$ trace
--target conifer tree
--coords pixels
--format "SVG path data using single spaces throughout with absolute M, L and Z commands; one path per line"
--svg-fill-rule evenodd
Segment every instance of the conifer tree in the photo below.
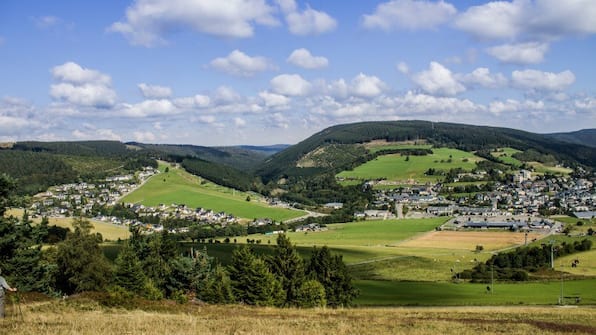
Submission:
M 115 261 L 115 284 L 118 285 L 127 290 L 138 294 L 142 294 L 146 286 L 147 278 L 144 273 L 140 262 L 136 254 L 130 245 L 126 244 L 121 250 Z
M 238 302 L 242 302 L 249 305 L 266 306 L 278 306 L 282 304 L 285 293 L 279 281 L 271 272 L 263 259 L 256 256 L 249 247 L 244 246 L 234 250 L 232 257 L 232 261 L 229 267 L 229 273 L 233 292 Z
M 277 246 L 272 257 L 269 260 L 270 266 L 272 271 L 279 279 L 286 294 L 284 305 L 287 306 L 295 306 L 299 304 L 299 290 L 305 280 L 305 271 L 304 262 L 298 253 L 296 249 L 291 243 L 288 237 L 284 233 L 277 236 Z
M 328 248 L 325 246 L 320 249 L 314 247 L 308 267 L 308 272 L 310 277 L 320 282 L 325 289 L 327 304 L 332 307 L 349 306 L 358 293 L 357 289 L 352 286 L 351 277 L 343 260 L 341 255 L 332 255 Z

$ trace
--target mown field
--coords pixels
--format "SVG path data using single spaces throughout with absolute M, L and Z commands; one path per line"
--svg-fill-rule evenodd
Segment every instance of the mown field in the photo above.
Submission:
M 302 216 L 306 214 L 302 211 L 268 206 L 257 194 L 236 191 L 214 184 L 188 173 L 181 168 L 170 167 L 169 172 L 163 172 L 150 178 L 143 186 L 126 196 L 121 200 L 126 203 L 138 203 L 148 206 L 157 206 L 161 204 L 184 204 L 192 208 L 200 207 L 218 212 L 222 211 L 244 219 L 269 218 L 278 221 L 282 221 Z M 165 171 L 166 164 L 160 163 L 160 170 Z M 249 196 L 251 201 L 246 201 Z
M 21 304 L 22 320 L 14 307 L 9 304 L 6 319 L 0 320 L 0 333 L 16 335 L 43 334 L 101 334 L 109 335 L 132 334 L 301 334 L 319 335 L 326 334 L 373 334 L 377 335 L 392 334 L 443 334 L 447 335 L 510 334 L 596 334 L 596 310 L 592 307 L 573 308 L 513 306 L 505 307 L 438 307 L 319 309 L 285 309 L 242 306 L 177 305 L 170 302 L 153 303 L 142 309 L 129 310 L 103 307 L 83 296 L 64 300 Z
M 412 180 L 419 182 L 436 181 L 443 177 L 439 176 L 428 176 L 424 174 L 429 168 L 446 171 L 456 168 L 460 168 L 469 171 L 476 167 L 475 162 L 483 159 L 474 155 L 474 154 L 455 149 L 445 148 L 432 148 L 433 154 L 424 156 L 410 156 L 407 158 L 399 154 L 392 154 L 380 156 L 373 160 L 363 164 L 355 168 L 351 171 L 344 171 L 335 176 L 338 178 L 364 180 L 384 179 L 399 182 L 406 182 Z

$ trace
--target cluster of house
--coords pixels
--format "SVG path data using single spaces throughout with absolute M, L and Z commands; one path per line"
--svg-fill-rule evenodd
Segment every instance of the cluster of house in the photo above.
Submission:
M 53 217 L 58 217 L 78 215 L 89 215 L 93 212 L 94 208 L 105 206 L 113 206 L 118 202 L 121 197 L 135 189 L 144 181 L 159 171 L 151 167 L 146 167 L 134 175 L 132 174 L 109 177 L 97 183 L 89 183 L 85 182 L 66 184 L 51 187 L 48 191 L 34 195 L 31 210 L 34 215 Z
M 422 214 L 426 216 L 447 216 L 462 215 L 488 217 L 498 217 L 519 215 L 538 216 L 541 210 L 549 212 L 558 211 L 562 213 L 575 212 L 577 217 L 596 217 L 596 180 L 592 179 L 567 177 L 533 178 L 531 172 L 524 170 L 520 170 L 509 183 L 496 183 L 494 189 L 489 192 L 481 192 L 465 197 L 461 197 L 456 200 L 450 200 L 441 195 L 441 184 L 406 187 L 402 187 L 398 190 L 377 190 L 373 204 L 374 209 L 354 213 L 355 218 L 370 219 L 405 217 L 404 208 L 407 207 L 409 215 Z
M 124 206 L 134 212 L 139 219 L 125 219 L 120 217 L 99 215 L 93 218 L 96 220 L 119 225 L 132 226 L 140 226 L 147 232 L 160 232 L 164 230 L 164 226 L 160 224 L 151 224 L 143 222 L 154 220 L 143 220 L 142 217 L 150 217 L 159 218 L 159 221 L 173 219 L 199 223 L 206 224 L 218 224 L 222 226 L 237 223 L 238 219 L 232 215 L 222 212 L 216 212 L 210 209 L 196 208 L 190 208 L 183 204 L 172 204 L 168 205 L 162 204 L 156 207 L 146 206 L 139 204 L 135 204 L 125 203 Z M 189 231 L 189 227 L 170 228 L 169 232 L 174 233 L 185 233 Z

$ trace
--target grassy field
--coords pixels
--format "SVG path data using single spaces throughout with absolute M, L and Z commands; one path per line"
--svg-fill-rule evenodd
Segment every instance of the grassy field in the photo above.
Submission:
M 468 250 L 475 250 L 476 246 L 481 245 L 487 251 L 497 250 L 517 245 L 525 244 L 525 234 L 521 232 L 495 231 L 434 231 L 414 239 L 405 242 L 399 245 L 405 247 L 411 247 L 418 248 L 422 247 L 429 248 L 457 249 Z M 543 235 L 536 233 L 530 233 L 528 236 L 528 242 L 535 238 L 539 238 Z
M 89 220 L 93 226 L 92 232 L 101 234 L 104 240 L 108 240 L 115 241 L 119 239 L 127 239 L 130 235 L 130 233 L 127 226 L 116 225 L 95 220 Z M 52 217 L 47 219 L 49 220 L 49 225 L 54 225 L 65 228 L 72 228 L 72 218 L 58 218 Z M 12 215 L 18 218 L 21 218 L 23 214 L 23 209 L 14 209 L 14 208 L 7 211 L 6 215 Z M 41 218 L 30 218 L 36 224 L 41 223 Z
M 552 166 L 548 165 L 538 162 L 528 162 L 528 166 L 529 164 L 537 173 L 542 174 L 547 173 L 557 175 L 567 175 L 572 174 L 573 170 L 568 168 L 556 166 Z
M 213 184 L 188 173 L 182 169 L 169 167 L 169 172 L 164 172 L 154 176 L 141 187 L 122 199 L 125 203 L 140 203 L 147 206 L 157 206 L 161 204 L 184 204 L 192 208 L 200 207 L 217 211 L 223 211 L 244 219 L 269 218 L 279 221 L 287 220 L 305 215 L 303 211 L 268 206 L 258 195 L 237 191 Z M 166 166 L 162 163 L 159 167 L 163 172 Z M 251 197 L 251 201 L 246 201 L 247 197 Z
M 442 177 L 438 176 L 428 176 L 424 174 L 429 168 L 446 171 L 455 168 L 461 168 L 465 170 L 472 170 L 475 166 L 475 162 L 482 159 L 470 153 L 455 149 L 445 148 L 433 148 L 433 155 L 419 156 L 409 156 L 409 159 L 398 154 L 384 155 L 357 167 L 351 171 L 343 171 L 336 176 L 339 178 L 363 180 L 384 179 L 395 181 L 404 181 L 413 180 L 419 182 L 435 181 Z
M 414 335 L 431 334 L 457 335 L 504 334 L 532 335 L 539 334 L 596 334 L 596 313 L 593 307 L 568 308 L 515 306 L 505 307 L 426 307 L 323 309 L 285 309 L 244 306 L 177 305 L 166 301 L 154 303 L 143 309 L 129 310 L 102 307 L 95 302 L 84 297 L 76 297 L 61 301 L 38 302 L 21 305 L 23 320 L 16 316 L 13 304 L 7 307 L 7 318 L 0 321 L 0 333 L 16 335 L 43 334 L 103 334 L 107 335 L 136 334 L 284 334 L 292 335 L 299 334 L 321 335 L 326 334 L 410 334 Z
M 496 151 L 491 152 L 491 156 L 498 158 L 504 163 L 517 168 L 519 167 L 524 163 L 513 157 L 514 154 L 522 152 L 519 150 L 507 147 L 505 148 L 500 148 L 495 152 Z
M 356 299 L 356 303 L 362 305 L 496 305 L 509 305 L 524 304 L 528 305 L 549 304 L 557 304 L 561 289 L 561 281 L 518 283 L 495 283 L 492 294 L 487 293 L 487 284 L 458 283 L 442 282 L 410 282 L 361 280 L 355 282 L 361 292 L 360 297 Z M 563 281 L 563 296 L 581 296 L 580 304 L 591 305 L 596 304 L 596 279 Z
M 596 249 L 592 249 L 592 250 L 575 254 L 568 255 L 557 259 L 556 262 L 556 266 L 561 266 L 564 271 L 574 274 L 586 276 L 596 276 Z M 571 262 L 574 260 L 579 260 L 579 264 L 575 267 L 571 267 Z

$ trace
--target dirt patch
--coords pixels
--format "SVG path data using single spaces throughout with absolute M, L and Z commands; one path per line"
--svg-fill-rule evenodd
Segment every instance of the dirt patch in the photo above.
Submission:
M 471 250 L 475 250 L 477 245 L 482 245 L 485 250 L 496 250 L 518 245 L 524 244 L 525 240 L 525 233 L 498 231 L 433 231 L 402 243 L 398 246 L 430 248 L 452 249 Z M 542 236 L 536 233 L 529 233 L 527 239 L 529 244 L 533 239 Z

